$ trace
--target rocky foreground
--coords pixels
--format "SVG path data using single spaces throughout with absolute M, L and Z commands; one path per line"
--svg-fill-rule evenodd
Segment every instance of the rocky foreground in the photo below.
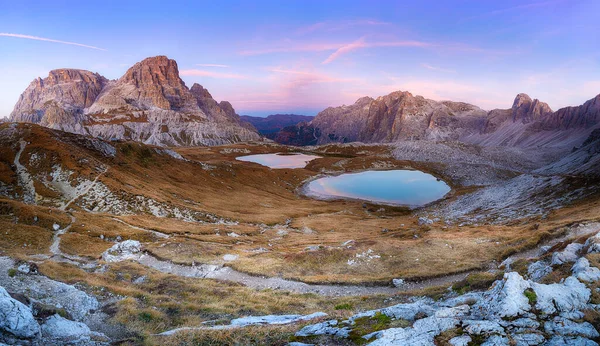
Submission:
M 158 337 L 167 337 L 183 332 L 243 328 L 250 326 L 294 324 L 317 319 L 322 321 L 301 327 L 289 345 L 326 344 L 344 344 L 344 340 L 355 343 L 374 345 L 580 345 L 598 345 L 600 322 L 600 270 L 597 266 L 600 256 L 600 224 L 593 223 L 572 226 L 574 231 L 595 229 L 591 237 L 570 243 L 561 243 L 550 249 L 545 248 L 533 257 L 522 261 L 507 260 L 500 266 L 506 273 L 486 291 L 475 291 L 459 294 L 451 290 L 442 298 L 414 297 L 410 301 L 385 308 L 362 312 L 343 320 L 327 319 L 327 313 L 317 312 L 307 315 L 283 315 L 249 316 L 232 320 L 229 324 L 210 326 L 185 326 L 160 333 Z M 21 345 L 107 345 L 115 340 L 111 339 L 111 331 L 103 328 L 103 307 L 120 298 L 113 296 L 97 298 L 76 287 L 55 281 L 38 274 L 35 262 L 15 261 L 6 257 L 0 257 L 0 335 L 0 342 Z M 139 251 L 139 242 L 126 241 L 117 244 L 102 256 L 105 261 L 126 260 Z

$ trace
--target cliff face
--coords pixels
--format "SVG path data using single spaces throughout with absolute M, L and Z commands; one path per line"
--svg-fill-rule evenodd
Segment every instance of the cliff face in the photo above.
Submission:
M 215 145 L 241 141 L 256 140 L 260 138 L 256 131 L 242 122 L 231 105 L 225 101 L 217 103 L 206 89 L 196 83 L 190 91 L 180 78 L 177 63 L 163 56 L 146 59 L 134 65 L 118 80 L 109 81 L 100 75 L 80 70 L 52 70 L 47 78 L 34 80 L 21 96 L 11 115 L 11 121 L 37 123 L 41 125 L 74 133 L 85 134 L 111 139 L 120 139 L 140 141 L 151 144 L 172 146 L 183 145 Z
M 54 127 L 60 123 L 73 123 L 81 121 L 84 109 L 91 106 L 109 81 L 98 74 L 83 70 L 69 69 L 57 69 L 49 72 L 48 78 L 38 78 L 34 80 L 20 97 L 10 117 L 11 121 L 39 123 L 48 127 Z
M 487 112 L 477 107 L 466 103 L 445 101 L 439 102 L 412 95 L 411 93 L 398 91 L 376 99 L 364 97 L 351 106 L 332 107 L 320 112 L 310 124 L 322 132 L 318 143 L 359 141 L 366 142 L 389 142 L 405 139 L 457 139 L 467 133 L 484 130 Z
M 391 142 L 402 140 L 455 140 L 484 145 L 519 146 L 554 145 L 577 145 L 583 141 L 593 128 L 600 126 L 600 95 L 578 107 L 569 107 L 553 112 L 547 104 L 524 94 L 517 95 L 510 109 L 496 109 L 488 112 L 468 103 L 447 101 L 440 102 L 413 95 L 408 92 L 398 91 L 376 99 L 365 97 L 358 99 L 353 105 L 327 108 L 321 112 L 309 123 L 284 128 L 274 137 L 276 141 L 285 144 L 303 145 L 358 141 L 368 143 Z

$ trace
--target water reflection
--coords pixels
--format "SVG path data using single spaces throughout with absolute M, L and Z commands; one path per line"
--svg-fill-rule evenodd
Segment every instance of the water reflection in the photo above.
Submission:
M 321 157 L 319 156 L 309 155 L 297 153 L 292 154 L 261 154 L 244 156 L 235 158 L 238 160 L 257 163 L 268 167 L 277 169 L 288 168 L 304 168 L 310 161 Z
M 420 206 L 432 202 L 441 198 L 450 191 L 450 187 L 444 182 L 427 173 L 413 170 L 392 170 L 388 171 L 369 171 L 357 173 L 349 173 L 336 176 L 319 178 L 308 183 L 305 187 L 305 193 L 309 196 L 322 199 L 339 198 L 348 198 L 365 200 L 385 204 L 415 206 Z

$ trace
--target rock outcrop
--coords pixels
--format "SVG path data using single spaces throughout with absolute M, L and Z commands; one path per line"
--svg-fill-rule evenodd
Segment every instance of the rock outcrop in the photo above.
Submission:
M 444 299 L 436 300 L 416 296 L 407 302 L 380 309 L 363 312 L 344 320 L 329 320 L 306 326 L 296 333 L 297 340 L 309 341 L 319 337 L 321 341 L 331 338 L 351 338 L 372 346 L 395 345 L 472 345 L 596 345 L 599 336 L 597 321 L 589 317 L 597 315 L 598 307 L 591 293 L 600 278 L 600 269 L 593 267 L 585 257 L 579 257 L 571 270 L 572 274 L 555 283 L 539 283 L 531 277 L 527 278 L 516 272 L 508 272 L 488 290 L 483 292 L 471 292 L 461 295 L 450 294 Z M 373 332 L 365 331 L 364 326 L 387 319 L 389 327 L 380 327 Z M 392 326 L 404 323 L 408 326 L 398 327 Z
M 66 69 L 50 71 L 48 78 L 39 78 L 32 82 L 20 98 L 11 114 L 10 121 L 35 123 L 48 127 L 78 134 L 91 135 L 107 139 L 119 139 L 140 141 L 149 144 L 170 146 L 185 145 L 213 145 L 259 139 L 260 137 L 253 128 L 242 122 L 229 102 L 217 103 L 206 89 L 195 83 L 190 91 L 180 78 L 177 63 L 163 55 L 146 59 L 134 65 L 118 80 L 109 81 L 100 75 L 87 71 Z

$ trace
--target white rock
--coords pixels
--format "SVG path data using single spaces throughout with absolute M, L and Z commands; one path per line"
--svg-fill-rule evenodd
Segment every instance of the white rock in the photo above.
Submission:
M 342 328 L 337 327 L 337 321 L 333 320 L 327 321 L 307 326 L 305 326 L 294 335 L 303 337 L 310 336 L 327 335 L 331 335 L 339 337 L 349 337 L 350 329 L 346 327 Z
M 524 291 L 530 287 L 530 283 L 522 278 L 518 273 L 514 272 L 504 273 L 504 279 L 496 281 L 490 290 L 486 293 L 485 297 L 478 302 L 472 309 L 477 310 L 488 319 L 492 318 L 513 317 L 527 313 L 531 309 L 528 298 L 524 295 Z
M 578 259 L 579 255 L 578 255 L 582 248 L 583 248 L 583 244 L 573 243 L 566 246 L 566 248 L 562 251 L 553 253 L 551 265 L 560 265 L 565 263 L 574 262 Z
M 58 231 L 60 229 L 60 225 L 59 225 L 55 223 L 54 225 L 53 223 L 53 227 L 52 225 L 54 231 Z
M 579 337 L 571 337 L 553 336 L 544 346 L 599 346 L 596 342 L 585 338 Z
M 103 253 L 102 258 L 107 262 L 117 262 L 137 258 L 139 253 L 141 250 L 141 245 L 139 241 L 131 240 L 127 240 L 122 242 L 121 242 L 114 245 Z
M 536 308 L 547 315 L 557 313 L 570 313 L 575 312 L 584 308 L 589 300 L 591 295 L 590 290 L 582 283 L 578 281 L 575 277 L 571 276 L 566 279 L 564 283 L 544 285 L 545 284 L 532 283 L 532 288 L 536 294 L 537 298 Z
M 588 338 L 596 338 L 600 335 L 594 327 L 590 323 L 586 322 L 578 323 L 562 317 L 555 317 L 552 321 L 548 321 L 544 324 L 544 328 L 546 332 L 550 334 L 554 334 L 562 336 L 580 336 Z
M 584 257 L 580 257 L 572 268 L 572 271 L 575 277 L 582 281 L 591 282 L 600 280 L 600 269 L 595 267 L 591 267 L 589 261 Z
M 39 334 L 40 328 L 31 311 L 27 306 L 12 298 L 4 288 L 0 286 L 0 331 L 5 331 L 18 337 L 23 338 L 31 338 Z
M 395 287 L 400 288 L 403 286 L 404 286 L 405 282 L 403 279 L 393 279 L 392 282 Z
M 522 334 L 518 334 L 512 335 L 512 339 L 517 344 L 514 346 L 526 346 L 541 345 L 545 340 L 544 336 L 540 334 L 536 333 L 526 333 Z
M 389 307 L 380 309 L 372 310 L 357 314 L 351 317 L 348 322 L 352 323 L 355 319 L 363 317 L 372 317 L 378 312 L 395 319 L 402 319 L 410 321 L 414 321 L 416 315 L 420 314 L 431 315 L 435 313 L 435 309 L 431 305 L 432 301 L 428 299 L 421 299 L 415 302 L 399 304 Z
M 368 345 L 374 346 L 403 345 L 434 345 L 434 338 L 443 332 L 454 328 L 459 325 L 460 321 L 456 316 L 460 316 L 465 310 L 462 308 L 445 308 L 438 311 L 435 315 L 444 316 L 454 316 L 452 317 L 439 317 L 433 316 L 424 318 L 416 321 L 412 327 L 404 328 L 394 328 L 383 330 L 377 335 L 377 339 Z
M 544 277 L 552 272 L 552 267 L 544 262 L 545 261 L 539 261 L 532 263 L 528 268 L 528 274 L 530 279 L 537 282 L 538 281 Z
M 419 217 L 418 220 L 418 224 L 421 225 L 429 225 L 433 224 L 433 220 L 430 219 L 426 217 Z
M 327 316 L 327 314 L 322 312 L 317 312 L 312 314 L 306 315 L 276 315 L 256 316 L 252 316 L 235 319 L 230 322 L 231 326 L 242 327 L 250 325 L 278 325 L 287 324 L 319 318 Z
M 84 344 L 89 343 L 92 333 L 88 326 L 83 323 L 68 320 L 58 315 L 53 315 L 45 321 L 41 328 L 43 337 L 69 344 Z
M 28 263 L 23 263 L 17 267 L 17 270 L 22 273 L 25 274 L 29 274 L 30 270 L 30 267 Z
M 233 261 L 237 260 L 239 256 L 234 254 L 226 254 L 223 256 L 223 260 L 226 261 Z
M 481 320 L 477 321 L 473 320 L 467 320 L 462 323 L 466 326 L 465 330 L 470 334 L 481 335 L 485 335 L 498 334 L 505 335 L 504 329 L 498 322 L 490 320 Z
M 588 246 L 588 253 L 600 253 L 600 233 L 598 233 L 586 240 L 585 246 Z
M 484 342 L 481 346 L 509 346 L 509 339 L 503 336 L 493 335 Z

